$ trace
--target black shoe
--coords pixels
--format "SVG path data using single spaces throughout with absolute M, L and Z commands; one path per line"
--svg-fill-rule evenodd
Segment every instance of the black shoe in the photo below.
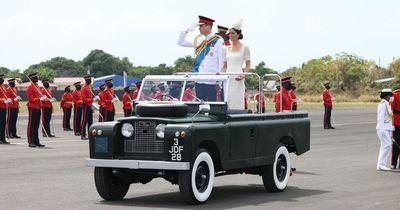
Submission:
M 37 147 L 45 147 L 45 145 L 38 143 L 40 144 L 36 144 Z
M 6 138 L 15 138 L 12 136 L 6 136 Z
M 49 134 L 48 137 L 55 137 L 55 135 Z
M 37 147 L 37 145 L 32 143 L 31 143 L 27 146 L 32 147 Z
M 74 129 L 68 128 L 67 129 L 68 131 L 72 131 Z
M 14 135 L 13 138 L 22 138 L 20 136 L 16 135 Z
M 333 126 L 329 127 L 329 129 L 335 129 L 335 127 L 331 127 Z
M 11 143 L 5 140 L 0 140 L 1 143 L 2 141 L 2 144 L 9 144 Z
M 67 131 L 68 131 L 68 128 L 65 128 L 62 130 Z
M 88 138 L 86 137 L 81 137 L 81 140 L 88 140 Z
M 80 133 L 76 133 L 73 135 L 77 136 L 81 136 Z

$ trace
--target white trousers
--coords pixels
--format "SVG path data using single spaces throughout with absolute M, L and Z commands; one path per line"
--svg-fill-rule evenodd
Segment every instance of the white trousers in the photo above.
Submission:
M 380 141 L 380 148 L 377 166 L 378 169 L 381 166 L 386 166 L 388 160 L 390 156 L 391 148 L 391 143 L 392 131 L 387 130 L 377 129 L 377 133 Z

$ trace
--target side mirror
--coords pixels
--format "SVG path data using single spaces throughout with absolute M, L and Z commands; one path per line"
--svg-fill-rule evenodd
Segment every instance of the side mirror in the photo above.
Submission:
M 199 112 L 206 113 L 208 113 L 210 110 L 210 104 L 200 104 L 199 107 Z

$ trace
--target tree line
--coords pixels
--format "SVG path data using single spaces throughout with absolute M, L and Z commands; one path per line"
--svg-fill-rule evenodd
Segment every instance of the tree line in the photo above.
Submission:
M 300 67 L 292 67 L 281 73 L 282 76 L 292 76 L 297 86 L 297 91 L 301 94 L 309 94 L 320 93 L 323 82 L 330 81 L 333 88 L 336 92 L 346 92 L 358 95 L 374 91 L 384 86 L 373 82 L 376 80 L 391 77 L 397 78 L 389 84 L 383 84 L 387 87 L 388 85 L 394 88 L 400 87 L 400 58 L 394 59 L 392 63 L 386 68 L 378 66 L 375 61 L 365 59 L 357 55 L 343 52 L 335 55 L 328 55 L 306 61 Z M 161 64 L 157 66 L 134 66 L 130 60 L 126 57 L 119 58 L 112 55 L 99 49 L 94 49 L 82 61 L 76 61 L 63 57 L 55 57 L 37 64 L 33 64 L 23 71 L 19 70 L 11 70 L 4 67 L 0 67 L 0 72 L 9 76 L 21 78 L 24 83 L 28 81 L 27 75 L 33 72 L 38 72 L 41 78 L 53 81 L 54 77 L 77 76 L 83 76 L 89 72 L 92 76 L 97 77 L 113 74 L 122 75 L 125 71 L 129 76 L 142 78 L 146 75 L 169 75 L 178 72 L 190 72 L 194 62 L 194 58 L 188 55 L 177 59 L 172 66 Z M 277 73 L 277 71 L 268 67 L 266 62 L 262 61 L 256 65 L 250 71 L 261 76 L 268 73 Z M 250 77 L 246 79 L 246 85 L 250 87 L 254 87 L 258 85 L 258 79 L 255 77 Z

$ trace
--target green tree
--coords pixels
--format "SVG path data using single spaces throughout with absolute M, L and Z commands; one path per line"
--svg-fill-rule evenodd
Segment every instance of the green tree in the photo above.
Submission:
M 71 59 L 68 59 L 64 57 L 55 57 L 51 59 L 38 64 L 32 65 L 29 67 L 36 68 L 42 66 L 47 67 L 54 70 L 55 75 L 56 77 L 75 76 L 82 76 L 86 73 L 85 69 L 82 64 Z
M 123 71 L 127 71 L 131 68 L 133 67 L 131 63 L 128 58 L 125 57 L 121 59 L 98 49 L 94 50 L 93 50 L 83 59 L 82 63 L 85 67 L 89 69 L 92 76 L 97 77 L 113 74 L 117 74 L 122 75 Z
M 174 73 L 179 72 L 192 72 L 192 69 L 195 61 L 193 57 L 189 55 L 186 55 L 188 56 L 178 58 L 174 63 L 173 71 Z
M 5 67 L 0 67 L 0 74 L 2 74 L 7 75 L 11 70 Z
M 23 82 L 27 82 L 29 81 L 28 76 L 29 75 L 32 73 L 37 72 L 38 74 L 39 79 L 42 80 L 47 79 L 51 82 L 55 81 L 54 80 L 55 74 L 53 70 L 49 68 L 42 66 L 38 66 L 40 67 L 34 67 L 26 69 L 22 74 L 22 78 L 21 78 Z
M 394 74 L 394 75 L 398 81 L 400 78 L 400 58 L 398 58 L 394 60 L 389 66 L 390 72 L 391 70 Z

